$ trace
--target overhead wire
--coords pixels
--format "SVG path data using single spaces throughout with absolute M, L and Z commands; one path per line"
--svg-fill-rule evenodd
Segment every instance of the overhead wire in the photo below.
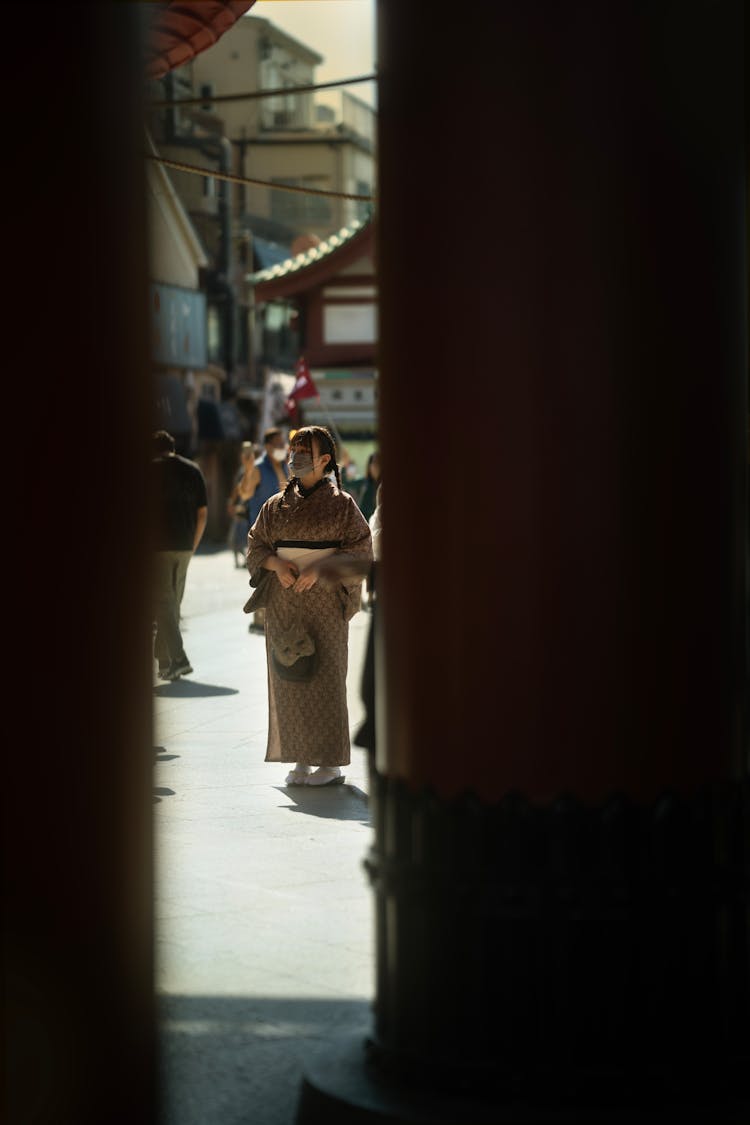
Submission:
M 375 195 L 341 192 L 269 181 L 240 176 L 182 162 L 150 153 L 144 153 L 146 158 L 176 170 L 242 185 L 267 187 L 276 190 L 328 197 L 341 198 L 361 202 L 375 202 Z
M 184 98 L 152 100 L 145 104 L 146 111 L 151 110 L 223 103 L 313 92 L 342 86 L 361 84 L 378 80 L 377 73 L 316 84 L 222 95 L 206 94 Z M 339 198 L 362 202 L 375 203 L 375 195 L 341 192 L 267 181 L 209 169 L 164 157 L 154 153 L 144 153 L 145 158 L 176 170 L 209 178 L 222 180 L 233 184 L 266 187 L 270 189 L 331 198 Z
M 182 98 L 157 100 L 146 103 L 146 109 L 174 108 L 192 105 L 201 105 L 253 99 L 312 92 L 346 85 L 359 84 L 378 80 L 377 73 L 345 79 L 337 80 L 319 84 L 290 87 L 285 87 L 234 94 L 224 94 L 220 95 L 210 94 Z
M 285 184 L 224 173 L 177 161 L 148 152 L 147 158 L 179 171 L 214 178 L 241 185 L 266 187 L 270 189 L 333 198 L 341 198 L 361 202 L 374 202 L 374 195 L 342 192 Z M 312 85 L 261 90 L 239 94 L 214 95 L 210 94 L 186 98 L 158 100 L 147 103 L 147 109 L 174 108 L 197 104 L 201 105 L 310 92 L 346 85 L 377 81 L 377 74 L 373 74 Z
M 205 176 L 213 179 L 279 191 L 295 191 L 304 196 L 323 196 L 336 199 L 352 199 L 357 203 L 373 203 L 374 196 L 362 195 L 352 191 L 327 191 L 322 188 L 306 188 L 290 183 L 280 183 L 269 180 L 258 180 L 245 176 L 236 176 L 231 172 L 219 172 L 151 153 L 146 153 L 146 158 L 180 172 L 188 172 L 196 176 Z M 316 90 L 326 90 L 339 86 L 353 86 L 361 82 L 378 82 L 378 74 L 362 74 L 357 78 L 344 78 L 329 82 L 319 82 L 312 86 L 290 86 L 269 90 L 255 90 L 244 93 L 221 93 L 189 98 L 172 98 L 147 102 L 146 109 L 168 109 L 180 106 L 206 106 L 222 101 L 243 101 L 255 98 L 272 98 L 293 93 L 310 93 Z

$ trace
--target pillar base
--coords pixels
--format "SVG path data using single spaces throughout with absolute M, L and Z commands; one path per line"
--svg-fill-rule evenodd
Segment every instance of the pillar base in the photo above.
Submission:
M 367 1042 L 365 1034 L 350 1034 L 330 1040 L 312 1053 L 304 1071 L 295 1125 L 665 1125 L 673 1121 L 685 1125 L 747 1125 L 748 1105 L 667 1103 L 635 1104 L 627 1107 L 596 1105 L 560 1107 L 523 1101 L 500 1103 L 394 1085 L 384 1080 L 367 1062 Z
M 727 782 L 687 796 L 668 792 L 646 803 L 618 793 L 594 806 L 567 796 L 538 805 L 515 793 L 490 806 L 470 794 L 449 802 L 426 790 L 414 791 L 373 771 L 370 789 L 376 840 L 365 864 L 374 886 L 376 909 L 376 999 L 368 1062 L 387 1083 L 505 1103 L 542 1098 L 552 1105 L 653 1104 L 681 1096 L 688 1105 L 743 1098 L 750 1053 L 746 830 L 750 821 L 750 792 L 744 784 Z

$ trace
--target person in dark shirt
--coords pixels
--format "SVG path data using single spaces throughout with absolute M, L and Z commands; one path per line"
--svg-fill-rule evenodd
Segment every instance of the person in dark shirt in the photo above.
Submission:
M 364 476 L 349 482 L 346 489 L 353 496 L 366 520 L 369 521 L 375 511 L 377 491 L 381 476 L 380 453 L 376 450 L 369 455 Z
M 154 651 L 160 678 L 172 681 L 193 671 L 184 649 L 180 626 L 180 612 L 188 565 L 203 535 L 207 521 L 207 492 L 205 479 L 198 465 L 176 453 L 175 439 L 166 430 L 158 430 L 153 437 L 154 458 L 152 462 L 152 475 L 155 494 L 156 525 L 155 530 L 155 622 Z

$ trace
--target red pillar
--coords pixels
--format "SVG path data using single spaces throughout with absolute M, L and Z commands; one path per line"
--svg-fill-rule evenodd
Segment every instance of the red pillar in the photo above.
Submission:
M 147 482 L 153 398 L 146 322 L 147 282 L 139 6 L 91 3 L 16 9 L 4 63 L 10 98 L 4 131 L 14 170 L 5 199 L 5 400 L 4 459 L 6 483 L 3 624 L 4 666 L 4 812 L 6 872 L 3 903 L 5 1044 L 4 1122 L 14 1125 L 154 1125 L 158 1119 L 152 942 L 152 847 L 153 781 L 149 503 Z
M 456 20 L 425 16 L 387 2 L 381 4 L 379 246 L 382 446 L 395 496 L 389 496 L 389 555 L 382 572 L 388 714 L 377 763 L 382 772 L 452 797 L 468 789 L 491 801 L 514 789 L 541 801 L 567 791 L 594 802 L 617 790 L 650 800 L 666 786 L 686 791 L 737 773 L 741 754 L 740 708 L 746 403 L 744 173 L 739 6 L 631 5 L 477 4 L 456 43 Z
M 377 995 L 360 1100 L 387 1120 L 487 1120 L 500 1121 L 661 1120 L 674 1109 L 729 1121 L 746 1111 L 740 1076 L 750 1059 L 747 914 L 746 295 L 747 291 L 746 186 L 741 5 L 496 3 L 443 12 L 380 0 L 379 149 L 380 434 L 387 493 L 379 598 L 377 741 L 373 787 L 375 842 L 369 866 L 377 902 Z M 304 1106 L 336 1104 L 334 1087 L 319 1073 L 306 1085 Z

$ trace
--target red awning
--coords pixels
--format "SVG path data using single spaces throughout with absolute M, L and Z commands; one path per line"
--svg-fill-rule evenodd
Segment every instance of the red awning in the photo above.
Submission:
M 213 45 L 254 4 L 255 0 L 196 0 L 192 2 L 180 2 L 156 3 L 145 6 L 149 12 L 144 48 L 146 76 L 150 78 L 158 78 L 189 61 L 202 51 Z

